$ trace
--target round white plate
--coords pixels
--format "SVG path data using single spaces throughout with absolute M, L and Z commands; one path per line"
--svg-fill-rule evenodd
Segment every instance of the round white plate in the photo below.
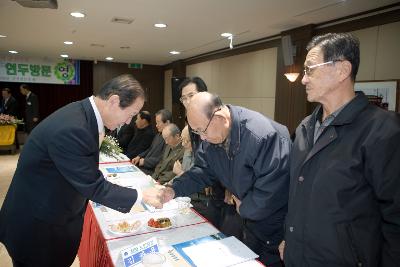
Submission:
M 132 228 L 131 230 L 126 232 L 122 232 L 117 230 L 116 227 L 119 224 L 117 223 L 116 223 L 108 225 L 108 231 L 115 235 L 122 236 L 132 234 L 137 232 L 142 228 L 142 224 L 139 220 L 140 224 L 137 228 Z M 136 222 L 135 221 L 131 222 L 127 222 L 131 224 Z
M 148 225 L 148 220 L 146 223 L 147 228 L 153 230 L 166 230 L 171 228 L 175 226 L 174 220 L 171 218 L 169 218 L 171 222 L 171 226 L 166 227 L 162 228 L 158 228 L 152 227 Z M 155 220 L 158 218 L 154 218 Z

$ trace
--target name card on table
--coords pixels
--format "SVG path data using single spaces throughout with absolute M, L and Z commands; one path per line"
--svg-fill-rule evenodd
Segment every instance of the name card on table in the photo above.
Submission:
M 153 237 L 153 238 L 147 240 L 139 244 L 130 246 L 122 250 L 121 249 L 121 254 L 124 266 L 124 267 L 128 267 L 133 266 L 141 262 L 143 255 L 150 253 L 159 252 L 157 238 Z
M 106 169 L 108 173 L 113 174 L 121 173 L 132 172 L 138 172 L 139 170 L 136 166 L 132 165 L 125 165 L 127 166 L 123 166 L 107 167 Z

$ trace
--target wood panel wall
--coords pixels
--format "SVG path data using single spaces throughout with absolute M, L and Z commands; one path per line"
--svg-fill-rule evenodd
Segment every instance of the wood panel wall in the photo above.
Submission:
M 146 94 L 146 101 L 143 110 L 147 110 L 153 114 L 164 107 L 164 70 L 162 66 L 150 65 L 143 65 L 143 69 L 129 69 L 127 63 L 99 62 L 93 65 L 93 88 L 95 92 L 98 91 L 105 82 L 121 74 L 132 74 L 141 84 L 145 90 Z

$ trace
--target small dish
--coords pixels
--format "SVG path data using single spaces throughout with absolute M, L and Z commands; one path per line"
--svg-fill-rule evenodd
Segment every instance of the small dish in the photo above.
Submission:
M 152 230 L 166 230 L 171 228 L 175 226 L 174 222 L 171 218 L 165 217 L 164 218 L 160 218 L 156 219 L 152 218 L 147 222 L 147 227 Z M 152 220 L 153 222 L 153 224 L 158 222 L 159 224 L 161 221 L 161 226 L 159 227 L 151 226 L 149 225 Z M 166 225 L 163 225 L 164 224 Z
M 137 221 L 130 222 L 126 221 L 117 222 L 108 226 L 108 230 L 113 234 L 121 236 L 130 234 L 138 232 L 141 228 L 142 224 L 141 221 L 137 220 Z

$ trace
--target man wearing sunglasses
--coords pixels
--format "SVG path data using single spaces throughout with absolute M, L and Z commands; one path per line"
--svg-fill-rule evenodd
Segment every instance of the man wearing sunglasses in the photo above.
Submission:
M 287 128 L 269 119 L 257 112 L 236 106 L 223 104 L 218 96 L 205 92 L 200 92 L 192 97 L 187 112 L 188 122 L 192 129 L 193 133 L 198 134 L 202 140 L 193 167 L 181 176 L 175 179 L 172 188 L 166 188 L 164 192 L 165 202 L 175 197 L 189 195 L 213 184 L 216 178 L 233 194 L 237 211 L 241 216 L 244 222 L 244 228 L 243 239 L 244 243 L 260 256 L 260 260 L 268 266 L 282 266 L 278 254 L 278 245 L 283 237 L 283 222 L 287 209 L 287 205 L 289 181 L 289 155 L 291 143 Z
M 342 33 L 314 37 L 308 45 L 302 82 L 306 87 L 307 101 L 320 103 L 311 115 L 304 119 L 298 127 L 291 155 L 289 207 L 285 227 L 285 241 L 280 248 L 284 255 L 285 266 L 400 266 L 400 117 L 397 113 L 389 112 L 368 103 L 367 97 L 361 92 L 354 92 L 354 84 L 359 64 L 359 42 L 352 34 Z

